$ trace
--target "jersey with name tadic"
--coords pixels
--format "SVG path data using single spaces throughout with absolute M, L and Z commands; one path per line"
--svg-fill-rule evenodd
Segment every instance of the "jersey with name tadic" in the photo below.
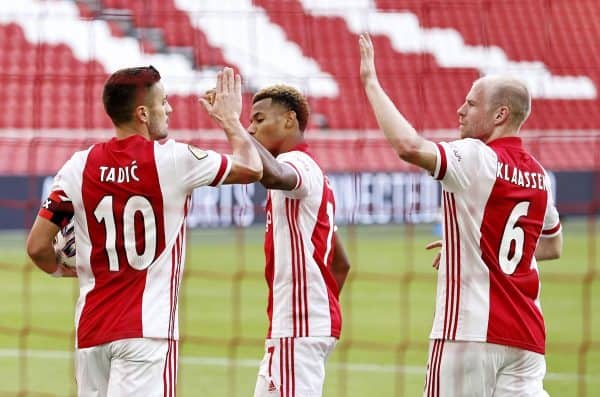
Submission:
M 512 346 L 540 353 L 545 352 L 545 328 L 539 299 L 540 281 L 534 252 L 539 238 L 554 236 L 560 232 L 560 223 L 552 197 L 548 175 L 543 168 L 523 147 L 519 137 L 507 137 L 494 140 L 488 144 L 476 139 L 465 139 L 437 145 L 437 162 L 433 176 L 442 182 L 443 244 L 438 274 L 435 318 L 430 338 L 435 339 L 480 341 Z
M 76 312 L 77 346 L 81 348 L 97 345 L 120 339 L 145 337 L 178 340 L 178 299 L 185 258 L 187 210 L 192 190 L 196 187 L 206 185 L 216 186 L 223 182 L 230 170 L 231 162 L 228 157 L 212 151 L 206 151 L 171 140 L 162 143 L 149 141 L 138 135 L 121 140 L 114 139 L 74 154 L 56 175 L 48 203 L 40 211 L 40 215 L 60 225 L 60 217 L 52 208 L 60 208 L 60 201 L 70 200 L 74 209 L 76 240 L 76 260 L 80 291 Z
M 341 329 L 341 314 L 338 299 L 338 287 L 330 271 L 333 255 L 335 202 L 333 192 L 326 177 L 320 167 L 310 155 L 306 153 L 306 145 L 300 145 L 292 151 L 280 154 L 276 160 L 288 164 L 297 174 L 297 184 L 292 191 L 269 190 L 266 205 L 266 222 L 265 249 L 266 262 L 265 275 L 269 289 L 267 313 L 269 320 L 268 338 L 323 336 L 339 337 Z

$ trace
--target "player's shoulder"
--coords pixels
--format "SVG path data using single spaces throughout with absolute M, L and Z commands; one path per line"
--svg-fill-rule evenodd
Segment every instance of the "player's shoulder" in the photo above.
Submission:
M 85 164 L 89 155 L 89 153 L 99 144 L 94 144 L 85 149 L 74 152 L 67 162 L 66 161 L 65 166 L 81 166 Z
M 470 163 L 484 160 L 487 158 L 492 159 L 496 157 L 492 149 L 481 140 L 472 138 L 464 138 L 446 142 L 441 142 L 442 147 L 444 148 L 449 159 L 454 158 L 458 163 L 465 162 Z
M 485 148 L 490 148 L 484 142 L 479 139 L 471 138 L 462 138 L 457 140 L 449 141 L 448 144 L 453 147 L 462 148 L 469 150 L 485 150 Z
M 289 163 L 295 167 L 300 171 L 322 173 L 322 170 L 319 164 L 307 153 L 303 151 L 299 150 L 293 150 L 288 152 L 282 153 L 277 156 L 277 160 L 281 162 Z

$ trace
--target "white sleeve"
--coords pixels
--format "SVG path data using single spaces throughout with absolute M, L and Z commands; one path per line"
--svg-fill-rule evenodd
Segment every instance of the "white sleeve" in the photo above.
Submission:
M 62 191 L 66 193 L 68 189 L 66 180 L 65 176 L 69 174 L 69 170 L 73 162 L 73 155 L 70 159 L 65 162 L 61 168 L 53 178 L 53 182 L 50 189 L 50 192 L 57 191 Z
M 291 190 L 281 192 L 286 196 L 297 199 L 305 197 L 318 185 L 320 177 L 322 173 L 320 169 L 310 157 L 304 153 L 299 151 L 293 151 L 284 153 L 278 156 L 276 160 L 291 167 L 297 175 L 298 178 L 296 186 Z
M 174 146 L 174 153 L 175 165 L 177 172 L 177 176 L 189 190 L 193 189 L 200 186 L 218 186 L 226 179 L 231 169 L 231 160 L 228 155 L 221 154 L 211 150 L 203 150 L 193 146 L 177 142 L 173 142 Z
M 457 192 L 467 188 L 477 176 L 482 165 L 483 157 L 486 153 L 484 144 L 480 141 L 473 139 L 462 139 L 457 141 L 436 143 L 437 154 L 436 167 L 432 175 L 435 179 L 440 180 L 445 189 L 451 192 Z
M 49 191 L 54 192 L 58 191 L 69 197 L 73 195 L 74 190 L 79 190 L 81 185 L 76 183 L 76 181 L 81 179 L 81 175 L 85 166 L 87 155 L 91 149 L 91 146 L 88 150 L 75 152 L 62 166 L 55 176 Z
M 551 181 L 549 175 L 545 171 L 545 182 L 547 193 L 548 200 L 547 201 L 547 206 L 545 214 L 541 237 L 552 237 L 556 236 L 560 233 L 562 229 L 559 217 L 559 214 L 555 206 L 554 201 L 552 190 Z

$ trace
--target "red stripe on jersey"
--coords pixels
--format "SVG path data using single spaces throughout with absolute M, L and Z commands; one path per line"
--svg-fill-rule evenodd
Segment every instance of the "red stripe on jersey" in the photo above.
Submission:
M 304 244 L 301 232 L 298 223 L 298 218 L 300 205 L 300 201 L 294 199 L 286 198 L 287 219 L 291 238 L 293 274 L 293 294 L 294 310 L 297 306 L 298 310 L 293 312 L 295 333 L 294 336 L 308 336 L 308 303 L 307 294 L 305 257 L 304 250 Z
M 551 235 L 553 235 L 559 231 L 561 227 L 561 223 L 559 222 L 556 226 L 550 229 L 542 231 L 542 235 L 546 236 Z
M 450 299 L 450 278 L 453 256 L 451 253 L 452 247 L 452 242 L 451 233 L 452 228 L 451 223 L 451 214 L 449 201 L 447 192 L 443 191 L 444 224 L 445 251 L 446 279 L 446 290 L 445 309 L 443 333 L 445 339 L 447 336 L 448 322 L 450 317 L 448 313 L 450 306 L 449 297 Z
M 163 373 L 163 382 L 164 386 L 163 393 L 165 397 L 170 397 L 172 394 L 172 384 L 173 380 L 172 371 L 172 361 L 171 357 L 173 353 L 172 350 L 172 345 L 169 340 L 168 343 L 165 366 Z
M 169 341 L 173 346 L 173 352 L 172 356 L 173 366 L 172 377 L 173 381 L 171 384 L 171 396 L 176 397 L 176 386 L 177 382 L 178 364 L 178 341 L 174 340 Z
M 499 177 L 495 182 L 485 205 L 480 231 L 481 237 L 479 244 L 483 261 L 489 269 L 489 318 L 487 332 L 487 342 L 512 346 L 544 354 L 545 350 L 545 329 L 543 317 L 535 302 L 539 296 L 539 276 L 537 270 L 531 267 L 538 240 L 541 233 L 548 203 L 548 192 L 544 189 L 525 187 Z M 505 138 L 490 142 L 489 146 L 497 154 L 497 159 L 512 176 L 521 173 L 544 175 L 544 171 L 537 161 L 522 148 L 520 138 Z M 511 265 L 506 274 L 500 264 L 501 249 L 503 240 L 511 247 L 508 257 L 502 259 Z M 520 249 L 520 259 L 514 264 L 510 262 L 515 256 L 516 249 Z M 513 213 L 517 207 L 520 215 L 516 219 Z M 519 231 L 523 238 L 517 240 L 514 236 Z M 525 207 L 526 214 L 521 214 Z
M 455 198 L 453 194 L 443 191 L 444 207 L 445 246 L 446 250 L 446 298 L 443 335 L 445 339 L 455 339 L 457 330 L 460 295 L 460 240 Z
M 428 366 L 428 370 L 426 380 L 426 393 L 427 397 L 439 397 L 440 393 L 440 373 L 443 343 L 443 340 L 435 339 L 432 346 L 429 359 Z
M 295 190 L 301 187 L 302 183 L 302 177 L 296 166 L 292 163 L 288 161 L 284 161 L 284 163 L 289 165 L 292 167 L 296 174 L 298 179 L 296 185 L 293 190 Z
M 209 185 L 210 186 L 216 186 L 220 183 L 223 176 L 227 168 L 228 164 L 228 159 L 226 155 L 221 154 L 221 162 L 217 173 L 214 179 Z
M 284 343 L 284 339 L 280 337 L 279 341 L 280 347 L 280 361 L 279 359 L 280 366 L 280 386 L 281 396 L 284 397 L 285 395 L 284 390 L 285 392 L 285 377 L 284 370 L 285 366 Z
M 298 291 L 298 276 L 297 265 L 298 261 L 297 250 L 297 243 L 293 229 L 293 219 L 292 200 L 286 197 L 285 201 L 286 211 L 286 215 L 290 237 L 290 242 L 292 258 L 292 307 L 293 329 L 293 336 L 296 337 L 299 333 L 298 328 L 301 327 L 297 320 L 299 310 L 298 306 L 302 303 L 297 299 Z
M 272 330 L 273 304 L 273 293 L 274 271 L 274 247 L 272 213 L 272 204 L 270 192 L 267 190 L 267 200 L 265 208 L 266 216 L 266 224 L 264 244 L 265 262 L 265 277 L 268 287 L 267 313 L 269 322 L 269 326 L 267 334 L 267 338 L 271 338 Z
M 170 309 L 169 336 L 171 338 L 175 338 L 176 317 L 178 297 L 180 286 L 182 262 L 183 261 L 182 252 L 186 227 L 184 222 L 181 227 L 175 243 L 174 245 L 172 254 L 174 258 L 174 263 L 172 260 L 172 270 L 170 289 L 170 299 L 171 305 Z
M 167 351 L 163 371 L 163 397 L 174 397 L 176 394 L 177 363 L 178 351 L 178 346 L 177 341 L 168 339 Z
M 456 240 L 455 238 L 456 261 L 455 264 L 453 286 L 456 297 L 454 312 L 454 316 L 452 328 L 452 340 L 455 340 L 458 327 L 458 315 L 460 307 L 461 276 L 461 261 L 460 238 L 460 234 L 455 199 L 454 194 L 450 194 L 452 212 L 454 223 Z
M 290 385 L 289 380 L 290 364 L 289 343 L 289 338 L 284 338 L 284 345 L 285 367 L 285 396 L 289 396 L 290 394 Z
M 291 376 L 291 397 L 295 397 L 295 340 L 294 338 L 290 338 L 290 344 L 291 344 L 290 348 L 291 352 L 290 356 Z
M 440 153 L 440 165 L 438 174 L 434 178 L 441 181 L 444 177 L 447 169 L 447 158 L 446 153 L 444 148 L 441 144 L 437 143 L 436 144 L 436 145 Z
M 297 253 L 297 264 L 298 295 L 299 307 L 300 307 L 298 320 L 299 326 L 299 336 L 308 336 L 309 326 L 309 312 L 308 301 L 305 251 L 303 236 L 300 230 L 298 219 L 300 204 L 300 200 L 292 200 L 292 228 L 294 232 L 293 240 L 296 242 Z
M 303 315 L 305 310 L 303 296 L 303 285 L 301 253 L 301 243 L 302 237 L 298 230 L 297 218 L 298 214 L 298 200 L 292 200 L 290 206 L 291 214 L 291 218 L 288 219 L 292 230 L 292 240 L 295 246 L 294 257 L 294 266 L 296 271 L 294 280 L 296 289 L 296 300 L 298 308 L 296 324 L 298 325 L 298 333 L 294 336 L 305 336 L 304 330 Z
M 329 185 L 325 175 L 324 176 L 321 202 L 317 216 L 317 220 L 311 237 L 311 241 L 314 247 L 313 258 L 318 266 L 326 285 L 328 297 L 331 326 L 331 336 L 339 338 L 341 332 L 342 322 L 341 311 L 339 303 L 339 289 L 337 283 L 330 270 L 334 255 L 333 251 L 335 234 L 334 235 L 335 200 L 333 192 Z
M 142 310 L 142 299 L 146 284 L 147 269 L 137 270 L 130 266 L 127 257 L 124 233 L 124 212 L 126 206 L 134 196 L 137 200 L 131 203 L 143 201 L 149 203 L 154 217 L 153 234 L 156 239 L 155 251 L 152 256 L 153 261 L 165 250 L 165 239 L 163 201 L 154 154 L 154 143 L 139 136 L 135 136 L 121 140 L 113 139 L 107 142 L 94 145 L 90 150 L 83 170 L 81 194 L 88 228 L 87 232 L 91 239 L 90 267 L 94 277 L 94 288 L 86 295 L 77 329 L 78 347 L 83 348 L 105 343 L 118 339 L 143 337 Z M 146 231 L 135 235 L 133 246 L 145 246 Z M 116 272 L 108 267 L 112 257 L 112 268 L 118 267 Z M 131 177 L 131 170 L 135 165 L 135 178 Z M 115 246 L 110 255 L 107 251 L 107 247 Z M 113 229 L 107 234 L 109 226 Z M 140 211 L 134 208 L 134 214 Z

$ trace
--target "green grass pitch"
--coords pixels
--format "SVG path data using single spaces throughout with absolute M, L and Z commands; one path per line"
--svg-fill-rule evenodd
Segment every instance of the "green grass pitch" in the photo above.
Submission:
M 344 327 L 341 340 L 328 363 L 324 396 L 416 396 L 422 393 L 427 352 L 427 340 L 433 314 L 435 272 L 430 266 L 432 254 L 423 249 L 425 243 L 434 239 L 430 226 L 409 227 L 393 226 L 340 227 L 340 232 L 352 263 L 351 276 L 342 293 Z M 179 396 L 252 396 L 266 326 L 266 285 L 263 278 L 262 227 L 243 230 L 196 230 L 190 233 L 187 266 L 181 293 L 180 330 L 183 336 L 180 352 Z M 75 395 L 72 358 L 74 301 L 77 293 L 76 281 L 51 279 L 26 262 L 24 251 L 24 233 L 1 233 L 0 239 L 0 396 L 66 396 Z M 565 245 L 561 260 L 540 263 L 542 278 L 542 305 L 547 322 L 548 341 L 546 389 L 553 396 L 600 395 L 600 280 L 600 227 L 590 234 L 590 224 L 584 221 L 564 221 Z

